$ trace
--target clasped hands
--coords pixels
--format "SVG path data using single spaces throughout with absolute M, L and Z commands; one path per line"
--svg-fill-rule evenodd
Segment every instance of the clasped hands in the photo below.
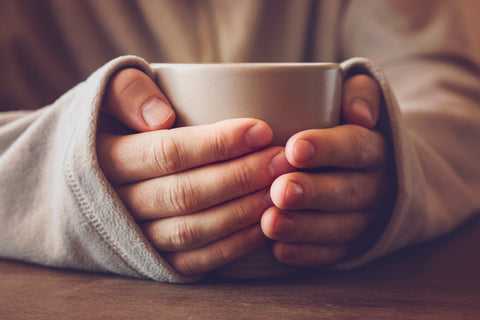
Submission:
M 365 75 L 358 75 L 348 78 L 344 84 L 342 102 L 342 124 L 333 128 L 302 131 L 290 138 L 285 147 L 269 147 L 273 134 L 267 123 L 254 119 L 234 119 L 203 126 L 173 128 L 175 113 L 165 96 L 147 75 L 136 69 L 125 69 L 116 73 L 109 82 L 102 105 L 97 137 L 97 151 L 100 167 L 150 242 L 177 271 L 188 276 L 205 273 L 249 253 L 269 239 L 273 239 L 273 254 L 279 262 L 296 266 L 322 266 L 338 262 L 353 254 L 369 226 L 381 215 L 380 204 L 391 189 L 387 174 L 391 166 L 384 137 L 375 129 L 380 113 L 380 91 L 376 81 Z

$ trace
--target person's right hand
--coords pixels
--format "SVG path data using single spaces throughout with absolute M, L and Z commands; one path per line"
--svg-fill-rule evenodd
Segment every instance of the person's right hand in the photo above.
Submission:
M 275 178 L 294 169 L 286 160 L 283 147 L 266 148 L 272 140 L 272 131 L 265 123 L 254 119 L 243 119 L 229 120 L 210 125 L 170 129 L 176 116 L 168 101 L 155 84 L 147 75 L 137 69 L 123 69 L 113 76 L 105 92 L 97 136 L 97 152 L 99 163 L 106 176 L 149 240 L 173 267 L 182 274 L 192 276 L 217 268 L 248 253 L 266 241 L 259 224 L 263 212 L 271 205 L 268 188 Z

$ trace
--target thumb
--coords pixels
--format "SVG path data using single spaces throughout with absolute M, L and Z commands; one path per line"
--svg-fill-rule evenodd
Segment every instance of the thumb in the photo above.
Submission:
M 380 87 L 374 79 L 366 75 L 357 75 L 349 78 L 345 81 L 342 95 L 342 115 L 344 123 L 359 125 L 371 129 L 375 127 L 378 121 L 380 112 L 381 96 Z
M 118 71 L 109 81 L 105 94 L 102 107 L 102 112 L 114 118 L 131 129 L 141 132 L 170 128 L 173 124 L 175 120 L 175 113 L 170 103 L 151 78 L 141 71 L 133 68 L 129 68 Z

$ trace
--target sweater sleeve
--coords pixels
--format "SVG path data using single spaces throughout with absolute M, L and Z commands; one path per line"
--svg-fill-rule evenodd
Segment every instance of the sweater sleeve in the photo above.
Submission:
M 199 279 L 185 277 L 174 271 L 150 245 L 100 170 L 96 157 L 95 140 L 98 112 L 108 80 L 115 71 L 127 67 L 139 68 L 151 76 L 151 69 L 145 61 L 136 57 L 121 57 L 110 62 L 92 74 L 89 78 L 72 89 L 51 105 L 34 112 L 6 112 L 0 114 L 0 234 L 0 257 L 20 260 L 57 267 L 63 267 L 100 272 L 111 272 L 123 275 L 167 282 L 191 282 Z
M 479 44 L 470 35 L 465 23 L 472 23 L 463 17 L 462 1 L 437 1 L 428 3 L 411 1 L 353 1 L 346 13 L 343 32 L 344 40 L 344 53 L 347 57 L 359 55 L 367 56 L 376 62 L 365 59 L 352 59 L 343 63 L 344 71 L 349 74 L 361 73 L 368 74 L 377 80 L 381 87 L 385 103 L 386 121 L 393 150 L 398 190 L 393 212 L 382 212 L 390 218 L 385 230 L 373 247 L 361 256 L 338 265 L 337 268 L 351 268 L 368 262 L 402 247 L 428 240 L 449 232 L 475 215 L 480 213 L 480 125 L 480 64 L 473 49 Z M 372 19 L 365 23 L 364 17 Z

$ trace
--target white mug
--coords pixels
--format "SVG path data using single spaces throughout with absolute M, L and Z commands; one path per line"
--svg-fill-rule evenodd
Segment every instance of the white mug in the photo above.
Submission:
M 188 126 L 208 124 L 231 118 L 258 118 L 269 124 L 274 134 L 272 145 L 285 145 L 286 141 L 295 133 L 309 129 L 333 127 L 338 124 L 340 119 L 342 82 L 343 78 L 340 66 L 335 63 L 220 63 L 216 64 L 152 64 L 158 86 L 170 101 L 177 115 L 176 126 Z M 273 258 L 271 243 L 259 248 L 250 254 L 214 271 L 216 275 L 231 278 L 268 278 L 290 274 L 294 269 L 279 263 Z

